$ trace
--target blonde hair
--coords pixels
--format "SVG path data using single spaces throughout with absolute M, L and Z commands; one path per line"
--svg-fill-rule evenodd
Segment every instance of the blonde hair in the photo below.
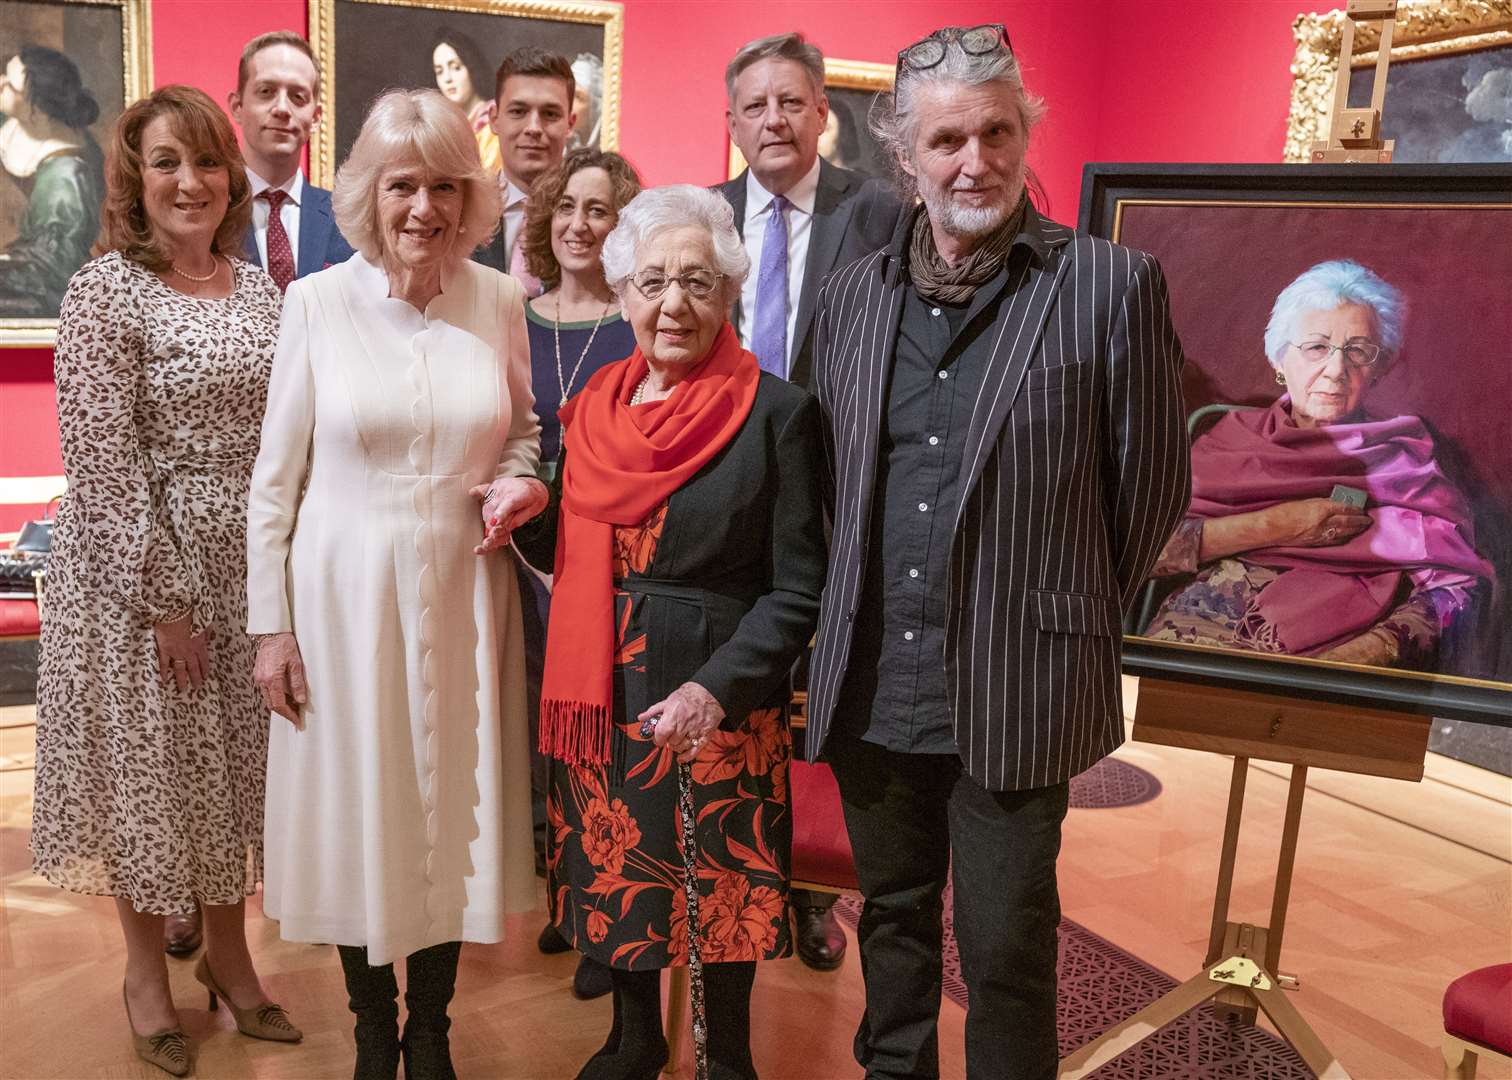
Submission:
M 496 233 L 502 212 L 497 180 L 482 167 L 473 130 L 461 110 L 435 89 L 386 91 L 374 102 L 346 161 L 338 169 L 332 196 L 332 210 L 339 230 L 356 251 L 376 263 L 384 250 L 378 214 L 378 180 L 384 169 L 397 163 L 416 162 L 432 175 L 456 179 L 463 188 L 463 210 L 452 258 L 460 262 Z

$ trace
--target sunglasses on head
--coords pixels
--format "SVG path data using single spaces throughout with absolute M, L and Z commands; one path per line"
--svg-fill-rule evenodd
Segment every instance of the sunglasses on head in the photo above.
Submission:
M 901 75 L 905 69 L 924 70 L 937 66 L 944 60 L 949 45 L 955 43 L 966 55 L 981 56 L 1000 51 L 1013 54 L 1010 40 L 1004 24 L 984 24 L 968 28 L 945 27 L 898 52 L 896 75 Z

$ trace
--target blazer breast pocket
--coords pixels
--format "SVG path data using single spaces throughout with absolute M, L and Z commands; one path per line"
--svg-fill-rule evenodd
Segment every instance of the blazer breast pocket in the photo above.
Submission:
M 1113 637 L 1122 634 L 1118 607 L 1112 599 L 1079 593 L 1045 590 L 1031 590 L 1032 612 L 1036 627 L 1043 632 Z
M 1063 387 L 1075 386 L 1091 380 L 1094 362 L 1075 362 L 1049 367 L 1030 368 L 1026 376 L 1026 388 L 1030 391 L 1047 391 Z

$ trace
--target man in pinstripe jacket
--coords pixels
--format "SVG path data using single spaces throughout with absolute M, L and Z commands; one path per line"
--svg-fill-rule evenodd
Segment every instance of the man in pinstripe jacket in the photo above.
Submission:
M 1026 196 L 1025 146 L 1043 105 L 1026 92 L 1002 26 L 944 29 L 901 52 L 895 94 L 880 132 L 924 206 L 903 218 L 891 245 L 832 274 L 817 301 L 814 385 L 826 418 L 834 506 L 831 560 L 810 684 L 809 756 L 823 755 L 835 770 L 865 903 L 858 931 L 868 1000 L 854 1049 L 869 1078 L 937 1077 L 942 895 L 948 875 L 954 886 L 953 919 L 969 996 L 965 1052 L 969 1077 L 1053 1077 L 1056 1067 L 1056 861 L 1070 778 L 1113 750 L 1122 739 L 1119 676 L 1121 616 L 1188 503 L 1189 466 L 1180 387 L 1181 355 L 1159 266 L 1148 255 L 1074 233 L 1040 216 Z

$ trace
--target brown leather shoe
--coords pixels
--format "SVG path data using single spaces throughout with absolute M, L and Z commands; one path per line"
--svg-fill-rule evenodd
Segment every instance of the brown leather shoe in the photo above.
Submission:
M 794 905 L 796 949 L 801 960 L 815 970 L 828 971 L 839 967 L 843 960 L 847 946 L 847 940 L 831 908 L 827 906 Z
M 165 952 L 170 956 L 181 957 L 193 954 L 201 946 L 203 939 L 200 911 L 198 907 L 191 913 L 166 916 L 164 925 Z

